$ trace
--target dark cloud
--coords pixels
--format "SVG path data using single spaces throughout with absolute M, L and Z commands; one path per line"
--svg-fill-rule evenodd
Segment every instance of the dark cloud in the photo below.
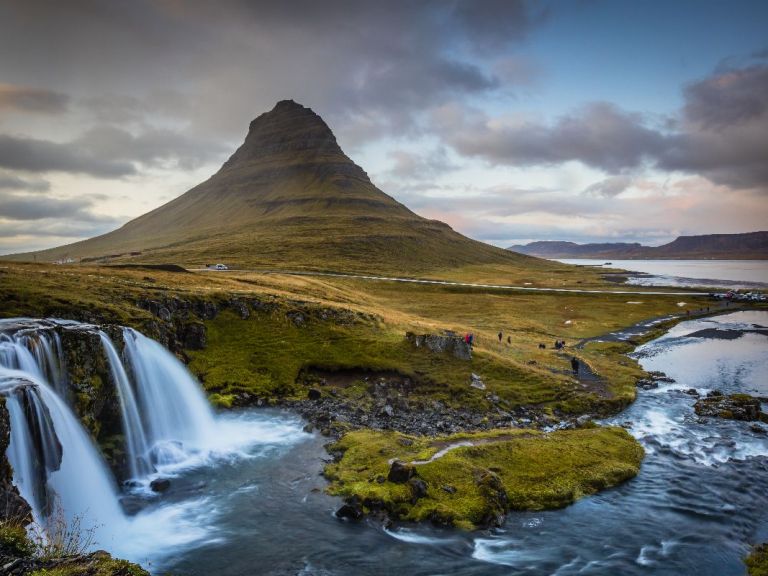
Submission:
M 128 162 L 103 158 L 85 153 L 70 143 L 57 143 L 43 140 L 5 135 L 0 135 L 0 167 L 15 170 L 34 172 L 67 172 L 87 174 L 98 177 L 107 178 L 120 177 L 136 173 L 134 166 Z
M 128 162 L 137 162 L 146 166 L 172 165 L 187 169 L 194 168 L 214 158 L 218 158 L 230 151 L 227 147 L 211 142 L 189 137 L 172 130 L 147 129 L 135 136 L 126 130 L 111 126 L 102 126 L 90 130 L 72 143 L 75 148 L 92 157 L 116 158 Z
M 12 190 L 32 192 L 44 192 L 50 190 L 50 183 L 41 179 L 23 179 L 11 174 L 4 174 L 0 173 L 0 191 L 5 190 Z
M 228 149 L 222 145 L 186 136 L 170 130 L 147 129 L 137 135 L 113 126 L 101 126 L 90 130 L 75 140 L 63 143 L 0 134 L 0 166 L 7 169 L 31 172 L 64 172 L 85 174 L 102 178 L 118 178 L 138 173 L 135 165 L 194 168 L 213 158 L 220 159 Z
M 52 91 L 8 84 L 0 84 L 0 114 L 4 111 L 11 110 L 36 113 L 60 113 L 66 111 L 69 100 L 69 96 L 64 94 Z
M 494 58 L 504 58 L 542 20 L 540 8 L 520 0 L 467 2 L 463 0 L 392 1 L 383 3 L 342 0 L 278 2 L 235 0 L 213 3 L 200 0 L 109 3 L 90 1 L 59 3 L 32 0 L 0 4 L 0 53 L 15 55 L 2 64 L 2 73 L 31 81 L 39 77 L 74 97 L 84 96 L 83 104 L 103 123 L 118 118 L 147 121 L 150 114 L 168 114 L 189 123 L 190 132 L 214 138 L 240 139 L 249 120 L 283 98 L 293 98 L 316 109 L 338 129 L 342 145 L 355 144 L 386 134 L 419 131 L 418 113 L 457 97 L 486 94 L 515 81 L 513 69 L 506 69 L 502 79 L 494 70 Z M 478 59 L 472 49 L 493 44 L 493 58 Z M 158 86 L 171 86 L 177 96 L 156 94 Z M 521 74 L 528 77 L 532 71 L 520 65 Z M 470 49 L 461 50 L 462 38 Z
M 768 109 L 768 66 L 752 66 L 747 68 L 727 70 L 685 87 L 684 92 L 685 101 L 684 114 L 687 120 L 704 128 L 717 130 L 730 127 L 735 124 L 741 124 L 763 117 Z
M 0 194 L 0 217 L 4 220 L 37 220 L 49 218 L 69 219 L 87 222 L 101 222 L 113 219 L 93 214 L 90 210 L 93 202 L 88 198 L 66 199 L 60 199 L 48 196 L 42 199 L 40 195 L 9 194 Z
M 527 165 L 540 164 L 557 164 L 573 160 L 610 172 L 637 167 L 664 147 L 665 137 L 656 131 L 645 127 L 641 115 L 623 111 L 611 103 L 600 102 L 589 104 L 549 125 L 535 122 L 491 119 L 478 112 L 445 114 L 435 116 L 436 129 L 442 131 L 445 140 L 463 155 L 480 157 L 494 164 Z
M 433 129 L 442 134 L 444 141 L 462 155 L 481 158 L 492 164 L 521 166 L 532 165 L 553 165 L 575 160 L 618 177 L 595 185 L 588 193 L 609 196 L 620 193 L 627 172 L 647 166 L 702 175 L 715 183 L 735 188 L 768 190 L 768 65 L 752 65 L 744 68 L 719 70 L 710 76 L 684 88 L 685 104 L 676 122 L 665 122 L 662 127 L 653 126 L 644 116 L 623 110 L 610 103 L 591 103 L 551 123 L 490 117 L 474 109 L 453 105 L 437 110 L 432 116 Z
M 483 51 L 496 50 L 511 42 L 516 42 L 525 38 L 531 29 L 545 21 L 549 14 L 548 8 L 544 7 L 536 10 L 536 6 L 524 0 L 458 0 L 455 4 L 451 17 L 458 23 L 459 27 L 476 49 Z
M 619 195 L 627 189 L 632 183 L 632 178 L 625 176 L 613 176 L 595 183 L 587 187 L 583 192 L 583 194 L 605 198 L 613 198 Z
M 764 63 L 743 68 L 719 69 L 715 74 L 687 87 L 684 92 L 686 100 L 678 133 L 669 139 L 669 146 L 659 158 L 660 167 L 670 170 L 679 170 L 701 174 L 716 183 L 736 188 L 757 188 L 768 193 L 768 66 Z

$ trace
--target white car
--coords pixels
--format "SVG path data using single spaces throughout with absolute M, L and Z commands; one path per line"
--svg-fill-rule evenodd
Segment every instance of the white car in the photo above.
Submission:
M 220 264 L 215 264 L 212 268 L 212 269 L 217 270 L 226 270 L 230 269 L 224 264 L 218 263 Z

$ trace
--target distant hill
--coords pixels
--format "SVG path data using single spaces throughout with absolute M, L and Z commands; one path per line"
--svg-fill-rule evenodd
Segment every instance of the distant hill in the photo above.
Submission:
M 768 259 L 768 231 L 762 231 L 738 234 L 718 234 L 694 236 L 682 236 L 667 244 L 657 247 L 644 246 L 638 243 L 603 243 L 581 244 L 559 241 L 538 241 L 523 245 L 515 245 L 508 248 L 510 251 L 543 258 L 643 259 Z
M 52 249 L 10 256 L 18 260 L 54 261 L 59 260 L 159 263 L 168 262 L 196 265 L 219 262 L 237 266 L 378 272 L 414 273 L 473 264 L 492 264 L 537 267 L 545 263 L 467 238 L 441 222 L 420 217 L 373 185 L 365 172 L 344 154 L 327 124 L 311 110 L 287 99 L 251 122 L 245 141 L 215 175 L 177 198 L 105 235 Z

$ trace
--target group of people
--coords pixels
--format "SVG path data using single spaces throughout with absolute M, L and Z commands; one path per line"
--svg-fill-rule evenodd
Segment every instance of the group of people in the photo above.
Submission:
M 474 339 L 474 334 L 472 333 L 466 333 L 464 339 L 465 343 L 467 343 L 470 347 L 471 348 L 473 347 Z

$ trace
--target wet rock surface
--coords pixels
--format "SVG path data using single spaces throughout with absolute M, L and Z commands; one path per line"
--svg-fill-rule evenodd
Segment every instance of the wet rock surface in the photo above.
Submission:
M 326 435 L 338 436 L 351 429 L 368 428 L 378 430 L 393 430 L 407 434 L 436 435 L 487 430 L 510 427 L 517 428 L 526 427 L 541 428 L 562 422 L 545 415 L 533 408 L 519 407 L 508 411 L 500 408 L 489 411 L 479 411 L 449 407 L 438 401 L 431 402 L 429 407 L 402 399 L 398 402 L 383 403 L 380 399 L 371 410 L 349 400 L 324 395 L 321 399 L 293 401 L 283 403 L 296 411 L 316 428 Z
M 701 417 L 713 417 L 744 421 L 757 421 L 768 422 L 768 414 L 761 411 L 761 399 L 744 394 L 725 395 L 716 390 L 711 392 L 704 398 L 699 399 L 694 406 L 695 413 Z

